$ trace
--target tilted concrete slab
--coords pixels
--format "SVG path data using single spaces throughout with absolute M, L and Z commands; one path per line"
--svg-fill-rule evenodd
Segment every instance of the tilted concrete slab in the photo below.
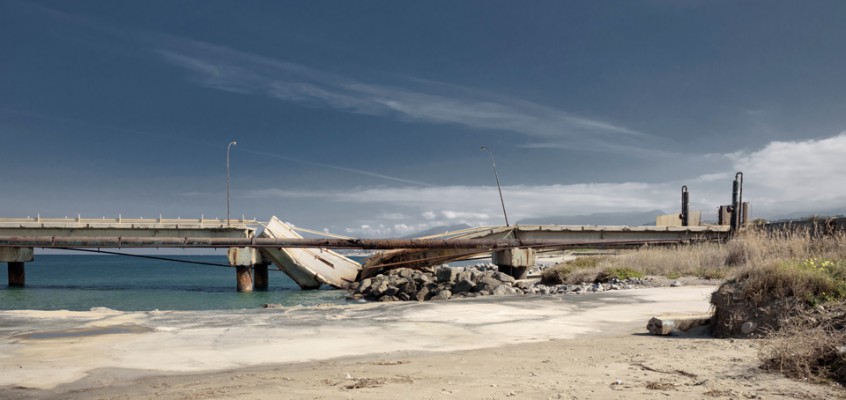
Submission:
M 337 288 L 347 288 L 354 282 L 361 268 L 360 264 L 329 249 L 309 248 L 262 248 L 261 252 L 264 257 L 272 261 L 275 266 L 289 276 L 303 289 L 317 289 L 324 283 Z M 302 238 L 291 227 L 274 216 L 267 224 L 258 237 L 277 238 Z

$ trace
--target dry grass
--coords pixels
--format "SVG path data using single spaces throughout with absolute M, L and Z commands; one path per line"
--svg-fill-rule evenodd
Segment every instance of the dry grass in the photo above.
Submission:
M 846 385 L 846 329 L 846 301 L 831 302 L 825 307 L 816 308 L 796 316 L 784 322 L 780 330 L 771 332 L 760 351 L 763 369 L 772 372 L 779 372 L 793 378 L 820 381 L 832 380 Z
M 725 264 L 729 253 L 727 244 L 717 243 L 703 243 L 699 244 L 667 247 L 648 247 L 627 251 L 613 257 L 601 256 L 579 257 L 572 261 L 559 264 L 544 271 L 541 279 L 544 284 L 595 282 L 604 282 L 611 278 L 623 279 L 651 275 L 663 276 L 674 279 L 684 276 L 690 276 L 708 279 L 720 279 L 726 277 L 730 268 Z
M 716 310 L 712 330 L 716 336 L 741 336 L 754 335 L 766 337 L 761 350 L 762 367 L 768 371 L 781 372 L 791 377 L 817 381 L 834 380 L 842 384 L 846 383 L 846 331 L 846 237 L 843 233 L 814 237 L 802 232 L 768 234 L 761 232 L 751 232 L 727 243 L 726 265 L 734 266 L 735 271 L 730 279 L 711 297 Z M 742 329 L 743 323 L 755 325 L 752 331 Z
M 629 272 L 636 276 L 656 275 L 674 279 L 686 276 L 708 279 L 726 279 L 739 272 L 768 265 L 778 265 L 815 258 L 819 260 L 846 260 L 846 238 L 842 235 L 813 238 L 805 232 L 789 232 L 769 233 L 751 229 L 725 243 L 706 243 L 661 247 L 646 247 L 624 252 L 616 256 L 589 256 L 579 257 L 572 261 L 559 264 L 544 271 L 542 278 L 543 284 L 574 283 L 601 281 L 603 277 L 625 276 Z
M 763 328 L 778 330 L 780 321 L 809 307 L 846 298 L 846 236 L 841 234 L 814 238 L 804 233 L 785 234 L 781 233 L 770 236 L 760 232 L 753 232 L 731 241 L 726 246 L 729 250 L 726 264 L 735 263 L 733 277 L 711 297 L 716 309 L 716 321 L 727 336 L 733 336 L 740 330 L 737 325 L 751 320 Z

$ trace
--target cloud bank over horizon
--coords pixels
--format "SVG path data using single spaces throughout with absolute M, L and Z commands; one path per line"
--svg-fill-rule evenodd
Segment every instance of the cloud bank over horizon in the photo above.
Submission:
M 722 156 L 732 165 L 726 172 L 702 175 L 683 180 L 653 183 L 641 182 L 534 185 L 503 185 L 503 194 L 510 220 L 617 212 L 640 212 L 658 209 L 671 213 L 679 208 L 679 193 L 681 185 L 687 185 L 691 193 L 692 208 L 702 210 L 704 220 L 715 220 L 717 206 L 730 203 L 732 182 L 736 170 L 744 173 L 744 199 L 751 203 L 752 217 L 775 216 L 803 210 L 810 212 L 846 207 L 846 187 L 838 184 L 846 167 L 846 132 L 829 138 L 803 141 L 775 141 L 756 151 L 733 153 Z M 436 186 L 432 187 L 362 187 L 338 190 L 261 189 L 248 192 L 244 196 L 255 199 L 299 199 L 312 198 L 336 204 L 357 204 L 388 205 L 401 211 L 364 218 L 360 225 L 343 227 L 344 233 L 366 236 L 400 236 L 438 226 L 460 224 L 475 226 L 504 224 L 496 186 Z M 813 199 L 814 210 L 808 210 L 810 195 Z

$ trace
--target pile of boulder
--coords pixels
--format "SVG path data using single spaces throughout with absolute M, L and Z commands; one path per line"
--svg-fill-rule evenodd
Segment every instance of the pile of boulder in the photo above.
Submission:
M 390 270 L 386 273 L 362 280 L 353 286 L 351 298 L 355 300 L 362 299 L 372 301 L 413 301 L 446 300 L 451 298 L 532 294 L 556 294 L 569 293 L 574 294 L 633 288 L 634 282 L 616 280 L 606 283 L 588 283 L 577 285 L 541 285 L 536 279 L 518 280 L 509 275 L 499 271 L 494 264 L 478 264 L 473 266 L 463 267 L 451 267 L 447 265 L 425 270 L 418 270 L 403 268 Z

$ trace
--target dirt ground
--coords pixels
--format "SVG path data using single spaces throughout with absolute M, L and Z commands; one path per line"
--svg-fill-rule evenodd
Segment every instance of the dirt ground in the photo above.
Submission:
M 65 330 L 104 325 L 106 320 L 126 326 L 128 319 L 151 329 L 112 335 L 76 336 L 71 339 L 33 339 L 33 333 L 14 332 L 5 338 L 0 364 L 8 382 L 29 382 L 0 388 L 0 399 L 447 399 L 561 399 L 746 398 L 767 399 L 780 398 L 821 399 L 846 398 L 843 387 L 795 381 L 757 369 L 757 340 L 709 339 L 702 328 L 670 337 L 649 336 L 645 332 L 646 316 L 659 310 L 701 312 L 708 307 L 704 296 L 711 288 L 659 288 L 558 299 L 513 299 L 396 306 L 382 305 L 365 308 L 310 310 L 285 316 L 263 313 L 242 331 L 234 330 L 230 319 L 242 319 L 255 313 L 215 316 L 216 323 L 195 319 L 180 327 L 171 319 L 115 313 L 95 318 L 84 313 L 60 324 L 47 314 L 48 323 L 30 318 L 30 330 L 59 325 Z M 247 331 L 265 335 L 278 334 L 271 342 L 279 347 L 263 346 L 269 351 L 297 354 L 290 362 L 267 362 L 256 353 L 257 363 L 240 361 L 236 367 L 213 368 L 222 363 L 211 354 L 223 350 L 230 360 L 238 352 L 255 351 L 238 340 Z M 81 380 L 69 375 L 50 382 L 52 376 L 74 368 L 49 353 L 91 351 L 86 342 L 105 348 L 107 356 L 92 354 L 89 365 Z M 385 350 L 358 354 L 336 342 L 366 343 L 373 331 L 364 327 L 380 323 L 382 332 L 372 339 L 396 342 Z M 304 341 L 293 321 L 306 321 L 320 341 Z M 344 330 L 322 331 L 317 321 L 327 319 Z M 0 315 L 6 327 L 20 320 L 21 313 Z M 300 346 L 318 346 L 314 353 L 295 353 Z M 309 354 L 335 354 L 343 356 L 300 359 Z M 197 341 L 197 348 L 183 355 L 179 349 Z M 148 368 L 127 368 L 143 357 Z M 533 310 L 533 316 L 514 323 L 515 315 L 521 315 Z M 173 369 L 180 363 L 197 368 L 182 372 Z M 159 343 L 160 354 L 142 343 Z M 359 336 L 338 336 L 338 332 L 360 332 Z M 174 331 L 181 331 L 187 340 L 175 340 Z M 27 375 L 26 368 L 39 370 L 37 375 Z M 435 329 L 436 334 L 428 338 L 423 331 Z M 433 321 L 440 321 L 450 326 L 438 328 Z M 177 314 L 179 321 L 194 314 Z M 197 351 L 211 346 L 210 354 Z
M 2 398 L 13 399 L 365 399 L 498 399 L 515 398 L 538 399 L 649 399 L 657 398 L 750 399 L 825 399 L 846 398 L 846 390 L 840 387 L 793 381 L 775 374 L 764 373 L 757 368 L 757 343 L 752 340 L 719 340 L 695 335 L 682 337 L 656 337 L 638 333 L 624 336 L 574 339 L 504 346 L 495 348 L 426 355 L 401 353 L 313 362 L 246 368 L 214 373 L 192 374 L 174 374 L 123 379 L 133 372 L 120 370 L 98 370 L 86 379 L 47 391 L 8 388 Z

